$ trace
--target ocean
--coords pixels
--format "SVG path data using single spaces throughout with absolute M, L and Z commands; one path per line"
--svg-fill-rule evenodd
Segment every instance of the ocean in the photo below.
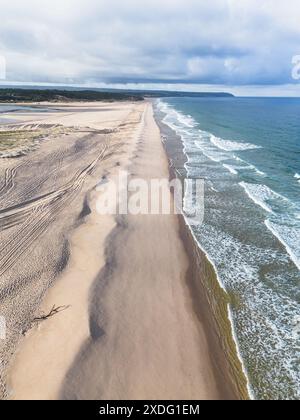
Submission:
M 205 213 L 204 224 L 190 226 L 199 245 L 213 264 L 220 282 L 230 297 L 230 314 L 239 352 L 247 375 L 252 396 L 256 399 L 300 399 L 300 184 L 300 99 L 270 98 L 168 98 L 156 101 L 157 116 L 180 137 L 187 160 L 185 167 L 188 177 L 205 179 Z

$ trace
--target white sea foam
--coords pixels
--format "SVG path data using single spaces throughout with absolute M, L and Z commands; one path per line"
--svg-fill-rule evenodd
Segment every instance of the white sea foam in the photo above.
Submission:
M 242 182 L 238 184 L 242 187 L 243 187 L 247 194 L 255 203 L 261 207 L 266 211 L 272 214 L 272 210 L 269 204 L 268 205 L 268 200 L 273 197 L 274 192 L 266 186 L 265 185 L 253 184 L 249 184 L 245 182 Z
M 255 171 L 258 175 L 265 176 L 266 174 L 262 171 L 261 171 L 255 166 L 251 164 L 249 164 L 246 162 L 244 162 L 248 164 L 249 165 L 245 168 L 248 169 Z
M 253 169 L 258 175 L 265 176 L 266 174 L 262 171 L 261 171 L 253 165 L 250 165 L 251 169 Z
M 244 160 L 239 157 L 235 155 L 233 155 L 233 158 L 238 161 L 244 163 L 246 163 Z
M 211 186 L 211 190 L 217 193 L 219 193 L 219 189 L 218 191 L 214 186 Z
M 262 147 L 248 143 L 244 143 L 227 140 L 222 139 L 217 137 L 213 135 L 210 136 L 210 141 L 217 147 L 225 151 L 239 151 L 255 149 L 259 149 Z
M 208 158 L 213 161 L 218 163 L 229 159 L 228 155 L 213 149 L 209 148 L 206 147 L 205 143 L 203 143 L 199 141 L 195 141 L 195 146 L 200 149 L 203 154 Z
M 181 113 L 177 112 L 177 115 L 179 122 L 186 126 L 190 128 L 194 128 L 197 124 L 195 120 L 190 116 L 186 116 Z
M 300 176 L 297 172 L 294 177 L 295 177 L 295 178 L 300 180 Z
M 182 113 L 176 110 L 160 100 L 160 101 L 157 102 L 157 106 L 160 111 L 166 114 L 166 116 L 164 120 L 174 129 L 174 123 L 178 122 L 180 125 L 191 129 L 196 127 L 198 124 L 193 118 L 193 117 L 189 115 L 185 115 Z M 180 127 L 176 126 L 177 129 L 182 127 Z M 169 122 L 169 118 L 173 121 L 171 122 L 170 120 Z
M 225 169 L 236 175 L 238 174 L 237 169 L 249 169 L 253 170 L 260 175 L 266 175 L 253 165 L 247 163 L 237 156 L 224 153 L 225 152 L 248 150 L 258 148 L 260 147 L 249 143 L 239 143 L 227 140 L 220 139 L 207 132 L 199 130 L 201 140 L 195 142 L 195 146 L 200 149 L 205 156 L 214 162 L 219 163 L 233 158 L 240 162 L 245 163 L 246 166 L 235 169 L 235 167 L 231 165 L 224 165 Z M 182 137 L 184 143 L 187 136 L 190 137 L 193 135 L 193 131 L 190 130 L 197 127 L 198 123 L 189 115 L 185 115 L 170 106 L 162 101 L 158 101 L 158 107 L 165 115 L 164 122 L 178 134 Z M 223 152 L 219 152 L 220 148 Z
M 223 164 L 223 165 L 231 174 L 238 175 L 238 172 L 235 167 L 232 166 L 227 164 Z
M 228 160 L 228 156 L 211 151 L 206 150 L 202 150 L 202 153 L 208 158 L 213 161 L 217 163 Z
M 277 214 L 277 217 L 279 217 L 277 211 L 281 212 L 284 207 L 285 213 L 289 213 L 291 215 L 291 220 L 296 220 L 299 208 L 295 204 L 287 198 L 269 188 L 268 186 L 259 184 L 253 184 L 242 182 L 238 184 L 245 189 L 247 194 L 255 203 L 261 207 L 266 211 L 270 213 Z M 279 223 L 285 225 L 287 221 L 283 221 Z
M 285 247 L 292 260 L 295 264 L 300 271 L 300 242 L 299 244 L 300 238 L 300 228 L 281 225 L 269 220 L 266 220 L 265 223 L 267 227 L 279 240 Z
M 260 170 L 255 166 L 251 164 L 245 160 L 242 159 L 234 154 L 233 157 L 235 160 L 244 164 L 246 165 L 244 167 L 240 167 L 240 169 L 245 169 L 245 170 L 249 169 L 250 170 L 254 170 L 258 175 L 265 176 L 266 174 L 262 171 Z

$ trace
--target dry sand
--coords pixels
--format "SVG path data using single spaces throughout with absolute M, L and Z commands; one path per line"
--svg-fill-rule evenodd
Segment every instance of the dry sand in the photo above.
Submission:
M 52 306 L 69 306 L 66 310 L 31 329 L 21 341 L 8 373 L 9 397 L 15 399 L 215 399 L 235 398 L 223 373 L 221 382 L 215 370 L 214 355 L 223 351 L 209 345 L 204 325 L 194 311 L 192 299 L 186 277 L 189 267 L 189 260 L 180 237 L 179 218 L 173 215 L 125 216 L 100 216 L 96 210 L 96 201 L 99 195 L 95 188 L 98 179 L 104 176 L 111 182 L 117 179 L 119 168 L 128 168 L 132 176 L 145 179 L 169 177 L 168 164 L 150 102 L 139 104 L 73 104 L 52 115 L 37 116 L 50 124 L 65 124 L 69 127 L 89 127 L 93 130 L 116 129 L 112 134 L 102 134 L 98 131 L 87 134 L 75 132 L 63 139 L 47 139 L 38 150 L 24 158 L 34 163 L 24 165 L 28 177 L 39 185 L 29 198 L 25 175 L 14 176 L 12 191 L 19 191 L 3 214 L 10 218 L 11 229 L 20 229 L 7 234 L 0 232 L 2 245 L 18 233 L 11 255 L 17 255 L 9 269 L 1 277 L 1 298 L 13 333 L 9 333 L 9 344 L 3 346 L 2 353 L 9 363 L 8 352 L 13 350 L 19 338 L 20 328 L 27 328 L 35 314 L 48 313 Z M 23 252 L 18 255 L 23 231 L 32 241 L 24 243 Z M 45 171 L 53 173 L 51 177 L 39 182 L 38 173 Z M 23 115 L 22 121 L 35 121 L 36 115 Z M 1 269 L 6 262 L 8 258 L 1 260 Z

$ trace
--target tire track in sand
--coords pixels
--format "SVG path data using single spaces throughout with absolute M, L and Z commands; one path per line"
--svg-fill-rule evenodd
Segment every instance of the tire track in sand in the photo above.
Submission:
M 11 168 L 7 168 L 5 171 L 4 180 L 2 185 L 0 188 L 0 195 L 1 197 L 9 193 L 14 187 L 14 181 L 18 168 L 22 165 L 18 165 L 18 166 Z
M 72 180 L 56 191 L 51 192 L 38 197 L 27 202 L 16 205 L 6 209 L 0 210 L 0 230 L 5 229 L 17 223 L 23 222 L 18 232 L 13 234 L 0 248 L 0 277 L 7 272 L 16 262 L 48 228 L 52 222 L 62 210 L 74 200 L 81 188 L 87 176 L 92 173 L 98 163 L 104 159 L 108 148 L 106 143 L 100 154 L 88 165 L 83 169 L 77 171 Z

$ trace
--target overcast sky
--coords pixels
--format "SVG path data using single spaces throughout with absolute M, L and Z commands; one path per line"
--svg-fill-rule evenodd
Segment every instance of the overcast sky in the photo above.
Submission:
M 92 86 L 108 84 L 121 87 L 125 84 L 133 88 L 138 82 L 139 86 L 196 90 L 207 89 L 224 89 L 247 94 L 253 92 L 278 92 L 291 94 L 300 93 L 300 81 L 296 82 L 291 77 L 293 55 L 300 55 L 300 0 L 85 0 L 0 0 L 1 21 L 0 30 L 0 53 L 7 61 L 7 81 L 43 83 L 83 84 Z

